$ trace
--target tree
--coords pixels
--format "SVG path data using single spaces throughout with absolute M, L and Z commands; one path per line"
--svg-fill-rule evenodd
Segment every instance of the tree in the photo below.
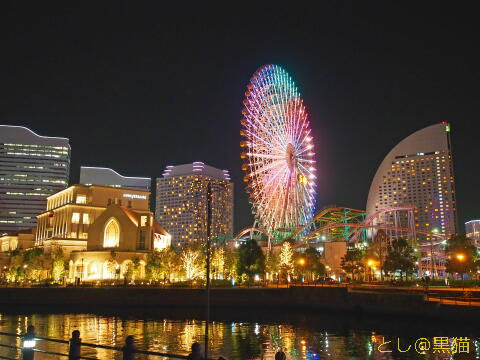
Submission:
M 234 277 L 235 277 L 236 273 L 237 265 L 238 261 L 237 252 L 227 247 L 225 249 L 225 254 L 224 275 L 224 279 L 230 279 Z
M 172 274 L 178 271 L 179 267 L 179 256 L 172 247 L 168 247 L 161 250 L 158 255 L 159 257 L 159 262 L 161 269 L 162 275 L 165 280 L 169 282 L 171 281 Z
M 225 249 L 221 246 L 220 246 L 213 249 L 213 252 L 211 264 L 211 269 L 213 276 L 214 279 L 224 279 L 225 271 L 225 258 L 226 260 Z
M 52 247 L 52 250 L 50 254 L 51 270 L 52 279 L 56 282 L 59 282 L 63 277 L 65 273 L 66 267 L 66 262 L 64 257 L 63 250 L 60 246 L 56 245 Z
M 125 281 L 125 285 L 133 278 L 134 274 L 134 265 L 132 262 L 128 261 L 123 267 L 123 276 Z
M 265 258 L 265 271 L 268 275 L 268 280 L 273 280 L 274 278 L 274 274 L 278 273 L 279 267 L 279 256 L 272 251 L 270 250 L 267 254 Z
M 416 257 L 414 253 L 414 249 L 409 244 L 407 240 L 403 238 L 399 238 L 397 239 L 393 239 L 390 244 L 387 248 L 387 253 L 384 265 L 385 270 L 393 272 L 400 271 L 401 280 L 403 279 L 403 275 L 405 272 L 407 279 L 409 274 L 413 272 L 415 268 Z
M 352 279 L 355 279 L 356 274 L 358 280 L 360 278 L 360 274 L 364 268 L 363 259 L 366 253 L 360 249 L 356 248 L 349 248 L 346 253 L 341 260 L 341 267 L 346 273 L 351 274 Z
M 147 278 L 156 282 L 160 281 L 163 277 L 163 270 L 161 264 L 159 253 L 158 251 L 153 251 L 152 253 L 148 254 L 146 266 L 146 272 Z
M 370 246 L 368 251 L 370 255 L 378 260 L 380 267 L 380 272 L 381 280 L 383 280 L 384 274 L 384 264 L 386 259 L 387 251 L 387 244 L 388 240 L 387 235 L 384 230 L 378 230 Z
M 238 253 L 237 274 L 241 277 L 244 273 L 249 280 L 256 275 L 264 273 L 265 267 L 265 257 L 260 247 L 255 240 L 248 240 L 241 244 L 238 249 Z
M 39 248 L 32 248 L 23 252 L 23 267 L 26 280 L 40 280 L 41 274 L 43 270 L 43 262 L 44 258 L 43 253 L 43 249 Z M 19 252 L 22 253 L 22 251 Z
M 471 273 L 476 270 L 479 264 L 476 248 L 472 240 L 463 235 L 453 235 L 447 240 L 447 244 L 445 250 L 447 256 L 446 269 L 448 273 L 461 273 L 459 274 Z
M 310 280 L 313 281 L 314 277 L 324 276 L 326 272 L 325 265 L 321 261 L 321 255 L 319 251 L 315 248 L 310 246 L 305 250 L 304 257 L 305 265 L 304 263 L 303 267 L 310 275 Z
M 290 242 L 289 241 L 285 241 L 282 245 L 279 258 L 279 267 L 281 271 L 289 277 L 289 275 L 293 272 L 294 268 L 294 253 Z
M 182 247 L 181 254 L 181 262 L 185 275 L 188 280 L 192 280 L 199 277 L 203 277 L 205 272 L 205 256 L 199 244 L 187 244 Z
M 110 253 L 110 256 L 107 263 L 107 270 L 111 275 L 112 278 L 115 278 L 117 275 L 117 271 L 116 254 L 114 250 L 113 249 Z M 84 271 L 83 267 L 82 269 L 82 273 Z
M 16 282 L 20 280 L 23 275 L 23 271 L 22 267 L 23 263 L 23 256 L 22 252 L 18 249 L 9 252 L 9 259 L 10 259 L 8 268 L 6 271 L 6 279 L 11 282 Z
M 134 257 L 132 260 L 132 278 L 135 280 L 139 278 L 140 274 L 140 260 L 138 257 Z

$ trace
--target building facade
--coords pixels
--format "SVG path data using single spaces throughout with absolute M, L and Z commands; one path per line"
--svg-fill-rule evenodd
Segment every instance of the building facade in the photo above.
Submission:
M 0 237 L 0 253 L 7 253 L 19 249 L 25 250 L 33 247 L 35 242 L 35 228 L 27 230 L 22 230 L 11 234 L 7 234 Z
M 466 236 L 474 241 L 475 245 L 479 248 L 480 248 L 480 220 L 471 220 L 465 223 L 465 228 Z
M 141 279 L 145 278 L 145 267 L 148 260 L 148 255 L 154 250 L 159 251 L 171 245 L 170 236 L 163 227 L 155 221 L 153 213 L 147 210 L 136 210 L 116 204 L 111 204 L 100 214 L 88 228 L 88 239 L 86 251 L 72 251 L 70 256 L 68 277 L 72 282 L 76 279 L 83 281 L 90 281 L 102 279 Z
M 383 160 L 375 175 L 370 188 L 367 204 L 367 215 L 371 215 L 380 209 L 405 205 L 415 205 L 415 225 L 417 229 L 429 232 L 435 232 L 449 236 L 458 232 L 455 185 L 451 144 L 450 137 L 450 127 L 448 123 L 442 122 L 417 131 L 403 140 L 393 148 Z
M 47 254 L 55 246 L 61 246 L 67 255 L 74 250 L 86 250 L 89 239 L 89 231 L 91 226 L 102 213 L 111 205 L 115 205 L 136 211 L 149 212 L 149 192 L 144 190 L 119 188 L 97 185 L 73 185 L 66 189 L 48 197 L 46 209 L 37 216 L 38 222 L 36 234 L 36 246 L 43 246 Z
M 172 244 L 177 246 L 188 243 L 207 240 L 207 187 L 210 183 L 212 196 L 211 203 L 211 238 L 228 238 L 233 236 L 233 186 L 228 171 L 217 169 L 200 162 L 193 163 L 175 166 L 167 166 L 161 178 L 157 178 L 156 189 L 156 207 L 155 216 L 157 221 L 163 225 L 172 237 Z
M 38 135 L 26 127 L 0 125 L 0 233 L 11 233 L 24 229 L 35 227 L 36 223 L 36 216 L 44 210 L 47 201 L 47 197 L 67 187 L 69 180 L 70 158 L 70 147 L 68 138 L 47 137 Z
M 151 178 L 143 177 L 128 177 L 121 175 L 113 169 L 101 167 L 93 167 L 81 166 L 80 171 L 80 184 L 87 185 L 103 185 L 107 186 L 129 188 L 140 189 L 150 191 L 151 185 Z

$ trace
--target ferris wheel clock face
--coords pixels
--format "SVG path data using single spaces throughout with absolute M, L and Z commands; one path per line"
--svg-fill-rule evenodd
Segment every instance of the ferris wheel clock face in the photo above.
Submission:
M 242 168 L 245 172 L 244 180 L 247 184 L 247 190 L 255 217 L 261 227 L 273 234 L 289 233 L 311 220 L 314 212 L 316 178 L 315 171 L 314 148 L 306 110 L 297 88 L 288 73 L 281 67 L 274 65 L 265 65 L 254 74 L 247 87 L 241 121 L 241 157 L 244 161 Z

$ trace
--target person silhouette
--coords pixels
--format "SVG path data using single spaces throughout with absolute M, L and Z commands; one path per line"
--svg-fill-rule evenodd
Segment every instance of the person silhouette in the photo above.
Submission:
M 201 351 L 201 347 L 200 343 L 196 342 L 192 344 L 191 348 L 191 352 L 188 356 L 188 359 L 191 360 L 201 360 L 204 358 L 202 353 Z

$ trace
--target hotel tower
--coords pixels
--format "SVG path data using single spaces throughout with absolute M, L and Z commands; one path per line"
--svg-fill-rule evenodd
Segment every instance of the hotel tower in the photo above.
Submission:
M 212 208 L 211 235 L 213 239 L 231 237 L 233 233 L 233 186 L 228 171 L 217 169 L 200 162 L 175 166 L 167 166 L 161 178 L 157 178 L 156 191 L 156 220 L 163 225 L 172 237 L 172 244 L 177 245 L 206 240 L 207 236 L 207 185 L 210 184 L 212 193 Z
M 405 205 L 415 205 L 414 215 L 416 229 L 431 232 L 435 232 L 449 236 L 458 232 L 455 185 L 451 144 L 450 137 L 450 124 L 443 122 L 422 129 L 410 135 L 395 146 L 383 160 L 375 175 L 370 188 L 367 204 L 367 211 L 368 215 L 375 213 L 379 209 Z M 420 236 L 419 241 L 424 240 Z M 427 236 L 426 240 L 430 240 Z

